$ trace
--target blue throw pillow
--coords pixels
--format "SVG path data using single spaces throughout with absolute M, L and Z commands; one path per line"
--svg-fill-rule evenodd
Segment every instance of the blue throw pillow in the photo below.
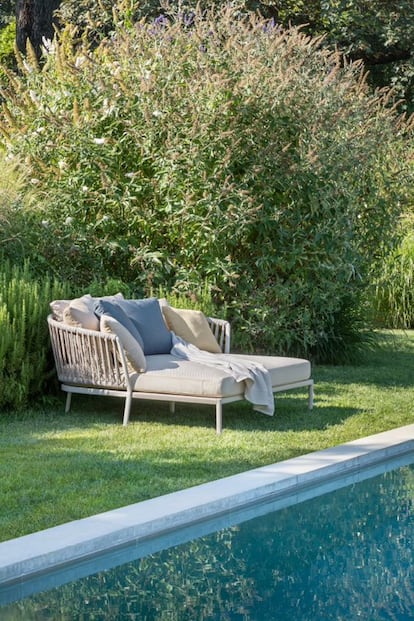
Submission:
M 172 336 L 165 323 L 163 317 L 157 298 L 146 298 L 148 299 L 130 300 L 119 300 L 117 303 L 124 313 L 131 321 L 141 336 L 143 341 L 143 348 L 145 355 L 165 354 L 170 353 L 172 346 Z
M 114 318 L 128 330 L 136 341 L 138 342 L 142 349 L 144 349 L 144 342 L 139 331 L 135 325 L 119 305 L 119 300 L 109 300 L 104 298 L 97 300 L 94 306 L 94 312 L 99 318 L 103 315 L 108 315 Z

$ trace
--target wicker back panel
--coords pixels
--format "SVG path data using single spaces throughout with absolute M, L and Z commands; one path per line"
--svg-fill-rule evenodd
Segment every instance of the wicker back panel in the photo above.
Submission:
M 124 362 L 125 358 L 116 335 L 69 326 L 55 320 L 49 315 L 48 320 L 49 330 L 58 378 L 60 382 L 88 386 L 95 386 L 120 389 L 127 388 L 127 383 Z
M 230 324 L 225 320 L 207 317 L 208 322 L 211 329 L 223 353 L 230 353 Z

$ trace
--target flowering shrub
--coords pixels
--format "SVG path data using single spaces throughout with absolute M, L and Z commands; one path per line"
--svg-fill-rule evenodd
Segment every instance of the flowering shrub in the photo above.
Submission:
M 226 7 L 219 11 L 198 12 L 129 25 L 120 16 L 110 37 L 92 50 L 69 26 L 55 45 L 41 71 L 27 60 L 21 63 L 22 75 L 10 82 L 0 126 L 7 154 L 26 169 L 29 186 L 36 191 L 39 226 L 31 232 L 36 255 L 59 275 L 81 283 L 98 276 L 119 278 L 144 291 L 157 286 L 191 291 L 207 281 L 218 303 L 227 303 L 229 317 L 235 324 L 236 345 L 244 349 L 339 356 L 354 333 L 361 294 L 367 284 L 367 274 L 391 238 L 394 219 L 408 200 L 412 184 L 404 135 L 410 128 L 386 109 L 381 95 L 369 93 L 358 64 L 348 64 L 296 29 L 284 31 L 257 17 L 242 18 L 234 8 Z

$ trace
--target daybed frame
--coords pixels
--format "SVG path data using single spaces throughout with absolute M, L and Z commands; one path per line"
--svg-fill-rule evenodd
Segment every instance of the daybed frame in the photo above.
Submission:
M 170 402 L 170 411 L 174 411 L 176 402 L 214 405 L 216 410 L 216 430 L 219 435 L 222 430 L 222 405 L 228 403 L 245 399 L 242 395 L 223 397 L 193 396 L 178 394 L 169 394 L 134 391 L 128 369 L 126 354 L 117 336 L 113 334 L 71 326 L 55 319 L 50 314 L 47 319 L 58 379 L 61 384 L 61 389 L 67 393 L 65 412 L 70 410 L 72 393 L 120 397 L 125 399 L 123 425 L 126 426 L 129 420 L 132 399 L 163 401 Z M 230 323 L 224 320 L 208 317 L 208 322 L 223 353 L 230 353 Z M 273 392 L 285 391 L 293 388 L 308 387 L 309 395 L 309 409 L 313 408 L 313 379 L 308 379 L 294 383 L 273 387 Z

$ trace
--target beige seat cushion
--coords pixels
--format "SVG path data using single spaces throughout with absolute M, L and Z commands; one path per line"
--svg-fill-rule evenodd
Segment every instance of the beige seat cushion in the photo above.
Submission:
M 244 382 L 238 383 L 229 375 L 225 371 L 201 364 L 177 358 L 169 354 L 147 356 L 147 367 L 146 372 L 136 377 L 134 384 L 134 391 L 157 393 L 174 394 L 197 396 L 217 397 L 242 395 L 244 391 Z
M 121 344 L 124 349 L 127 360 L 131 368 L 127 369 L 130 373 L 134 371 L 140 373 L 146 371 L 146 359 L 143 351 L 140 345 L 128 330 L 119 322 L 114 318 L 108 315 L 102 315 L 100 322 L 100 331 L 114 334 L 118 337 Z
M 134 391 L 173 394 L 179 394 L 195 396 L 226 397 L 244 394 L 245 382 L 237 382 L 223 370 L 191 361 L 183 360 L 169 354 L 147 356 L 147 371 L 135 379 Z M 309 379 L 311 370 L 309 361 L 301 359 L 272 356 L 265 356 L 225 354 L 222 356 L 241 360 L 246 359 L 260 363 L 269 371 L 273 388 Z
M 161 307 L 168 328 L 178 336 L 202 350 L 214 353 L 221 353 L 221 349 L 214 336 L 211 330 L 206 317 L 202 312 L 197 310 L 181 309 L 174 308 L 163 304 Z
M 223 354 L 224 357 L 228 356 L 242 361 L 244 359 L 262 364 L 269 372 L 271 377 L 272 386 L 277 387 L 282 385 L 286 385 L 310 379 L 311 375 L 311 364 L 308 360 L 296 358 L 277 356 L 254 355 L 242 354 Z

